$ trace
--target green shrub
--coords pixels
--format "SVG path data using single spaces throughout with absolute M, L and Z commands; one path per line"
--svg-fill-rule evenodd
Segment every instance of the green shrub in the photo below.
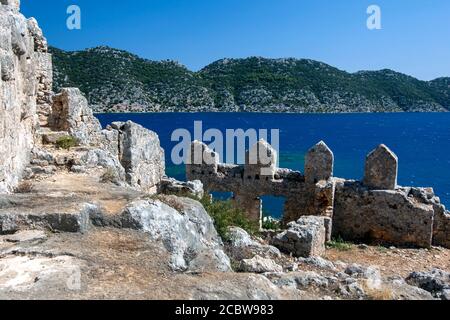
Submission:
M 216 230 L 222 238 L 226 241 L 227 240 L 227 231 L 228 227 L 239 227 L 243 229 L 252 235 L 259 232 L 259 227 L 258 223 L 252 221 L 248 218 L 243 210 L 236 208 L 230 200 L 226 201 L 211 200 L 207 195 L 200 201 L 209 215 L 213 218 Z
M 264 215 L 264 217 L 262 223 L 262 228 L 266 230 L 280 230 L 281 228 L 281 221 L 278 220 L 271 217 L 272 216 Z
M 340 251 L 348 251 L 352 249 L 353 248 L 353 244 L 345 241 L 339 236 L 339 237 L 332 239 L 333 240 L 327 243 L 327 248 L 334 249 L 336 249 Z
M 70 149 L 79 145 L 79 143 L 78 139 L 75 138 L 70 136 L 66 136 L 68 137 L 63 137 L 59 138 L 56 142 L 56 146 L 61 149 L 70 150 Z

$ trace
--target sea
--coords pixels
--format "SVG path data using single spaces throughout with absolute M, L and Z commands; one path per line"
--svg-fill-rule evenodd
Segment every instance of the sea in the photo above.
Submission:
M 319 141 L 324 141 L 335 154 L 335 176 L 350 179 L 362 180 L 366 155 L 380 144 L 386 144 L 399 157 L 399 186 L 432 187 L 445 205 L 450 208 L 450 113 L 337 114 L 290 114 L 268 113 L 147 113 L 129 114 L 96 114 L 103 126 L 115 121 L 133 121 L 157 133 L 166 152 L 166 174 L 180 180 L 185 180 L 185 166 L 172 163 L 171 155 L 173 148 L 179 144 L 180 140 L 172 141 L 173 132 L 189 132 L 194 138 L 194 125 L 201 123 L 203 131 L 210 129 L 220 130 L 226 138 L 226 130 L 269 130 L 279 130 L 279 166 L 303 172 L 305 153 Z M 268 196 L 263 198 L 264 215 L 280 218 L 285 199 Z M 228 194 L 214 194 L 218 198 L 227 198 Z

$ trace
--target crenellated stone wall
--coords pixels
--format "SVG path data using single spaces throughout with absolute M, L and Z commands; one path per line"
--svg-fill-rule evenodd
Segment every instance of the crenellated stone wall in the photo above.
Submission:
M 25 167 L 29 163 L 30 151 L 34 142 L 34 136 L 38 126 L 36 109 L 39 95 L 45 95 L 44 91 L 49 89 L 39 86 L 41 79 L 51 77 L 51 73 L 48 73 L 48 57 L 46 53 L 46 42 L 39 27 L 34 19 L 27 19 L 19 12 L 20 0 L 0 0 L 0 68 L 1 72 L 0 83 L 0 192 L 8 192 L 17 184 Z
M 283 220 L 284 224 L 296 221 L 303 216 L 321 216 L 327 218 L 332 234 L 347 240 L 384 243 L 405 246 L 430 247 L 434 245 L 450 247 L 450 214 L 440 202 L 431 188 L 423 188 L 401 187 L 397 185 L 398 167 L 398 158 L 387 146 L 381 145 L 367 156 L 365 168 L 365 177 L 360 181 L 353 181 L 333 177 L 334 157 L 332 152 L 322 141 L 308 151 L 305 161 L 305 174 L 287 169 L 280 169 L 275 166 L 277 157 L 276 153 L 267 142 L 261 141 L 249 150 L 245 165 L 241 166 L 218 163 L 219 156 L 202 143 L 195 141 L 188 156 L 187 175 L 188 180 L 201 180 L 207 192 L 232 192 L 236 206 L 246 211 L 249 218 L 255 221 L 261 221 L 262 209 L 261 196 L 268 195 L 286 197 Z M 257 157 L 264 156 L 264 162 Z M 330 239 L 330 231 L 326 237 Z
M 265 141 L 260 141 L 247 152 L 246 165 L 240 166 L 219 163 L 217 154 L 210 150 L 205 144 L 195 141 L 192 145 L 186 170 L 188 180 L 201 180 L 206 192 L 232 192 L 234 200 L 238 208 L 243 208 L 251 219 L 260 222 L 262 214 L 262 204 L 261 197 L 266 195 L 282 197 L 286 198 L 284 213 L 284 221 L 288 223 L 306 215 L 331 216 L 333 210 L 334 186 L 332 178 L 332 170 L 334 158 L 330 149 L 322 141 L 308 152 L 306 176 L 299 172 L 276 167 L 277 159 L 276 151 Z M 320 158 L 324 161 L 316 162 L 316 158 Z M 263 162 L 261 156 L 265 157 Z

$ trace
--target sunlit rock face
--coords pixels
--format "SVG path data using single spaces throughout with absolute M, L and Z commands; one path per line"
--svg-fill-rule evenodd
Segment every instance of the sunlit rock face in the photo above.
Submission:
M 27 19 L 19 12 L 20 0 L 1 0 L 0 11 L 0 126 L 0 192 L 8 192 L 17 184 L 25 167 L 29 161 L 30 151 L 33 145 L 34 135 L 38 125 L 37 106 L 38 96 L 44 102 L 46 95 L 50 96 L 50 87 L 42 84 L 51 82 L 51 59 L 47 52 L 47 43 L 35 19 Z

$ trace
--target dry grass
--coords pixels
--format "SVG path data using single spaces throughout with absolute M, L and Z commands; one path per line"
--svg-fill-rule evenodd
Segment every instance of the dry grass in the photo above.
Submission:
M 119 178 L 116 171 L 114 169 L 110 168 L 109 168 L 101 175 L 100 180 L 101 183 L 109 183 L 118 184 L 120 179 Z
M 170 207 L 176 210 L 181 213 L 184 211 L 184 206 L 179 201 L 178 202 L 176 197 L 164 195 L 157 195 L 153 197 L 156 200 L 158 200 Z
M 33 184 L 29 181 L 23 181 L 15 188 L 14 192 L 20 194 L 31 193 L 33 190 Z
M 379 288 L 374 288 L 370 286 L 369 286 L 367 282 L 362 282 L 362 286 L 367 296 L 370 300 L 385 301 L 389 301 L 394 299 L 394 295 L 392 289 L 382 286 Z

